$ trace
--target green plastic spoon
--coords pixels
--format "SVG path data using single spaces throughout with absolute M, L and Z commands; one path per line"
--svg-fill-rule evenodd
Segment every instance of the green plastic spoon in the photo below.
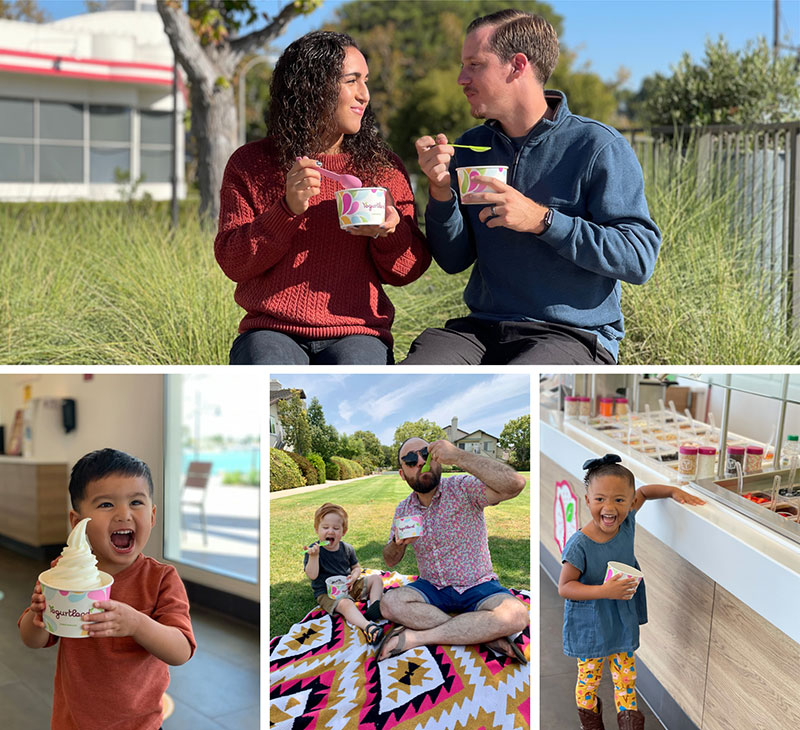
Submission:
M 425 463 L 421 469 L 420 473 L 425 473 L 431 470 L 430 469 L 431 454 L 429 453 Z
M 476 152 L 483 152 L 488 151 L 492 148 L 488 146 L 478 146 L 468 145 L 449 143 L 451 147 L 456 147 L 469 149 Z

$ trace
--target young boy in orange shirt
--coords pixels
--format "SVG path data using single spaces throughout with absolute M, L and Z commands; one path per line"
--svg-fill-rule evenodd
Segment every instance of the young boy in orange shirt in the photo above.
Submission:
M 168 665 L 181 665 L 190 659 L 196 647 L 189 615 L 189 606 L 185 588 L 175 569 L 141 554 L 156 520 L 150 468 L 141 460 L 115 449 L 102 449 L 83 456 L 72 469 L 69 487 L 72 507 L 68 516 L 73 527 L 83 518 L 90 517 L 86 530 L 99 569 L 114 576 L 110 600 L 93 603 L 104 611 L 81 616 L 90 638 L 62 638 L 48 633 L 41 618 L 46 604 L 38 580 L 30 604 L 17 622 L 23 642 L 31 648 L 43 648 L 59 643 L 51 730 L 157 730 L 161 727 L 162 697 L 169 683 Z

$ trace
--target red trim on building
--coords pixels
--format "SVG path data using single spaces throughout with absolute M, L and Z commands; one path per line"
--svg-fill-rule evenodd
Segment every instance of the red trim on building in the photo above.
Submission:
M 12 55 L 30 58 L 45 59 L 55 61 L 56 60 L 107 66 L 126 67 L 166 71 L 172 72 L 172 66 L 146 63 L 95 59 L 83 59 L 70 56 L 47 54 L 36 52 L 0 48 L 0 55 Z
M 53 76 L 96 80 L 101 81 L 130 83 L 134 83 L 151 85 L 172 86 L 172 79 L 160 79 L 149 77 L 142 77 L 122 75 L 107 74 L 103 74 L 55 69 L 41 69 L 0 63 L 0 71 L 8 71 L 38 75 Z

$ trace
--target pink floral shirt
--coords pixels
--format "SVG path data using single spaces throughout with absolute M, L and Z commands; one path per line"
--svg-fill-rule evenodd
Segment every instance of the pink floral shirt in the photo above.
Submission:
M 489 504 L 483 483 L 476 477 L 469 475 L 459 475 L 442 479 L 429 507 L 422 506 L 417 495 L 414 491 L 396 507 L 394 519 L 415 515 L 422 516 L 423 535 L 411 544 L 416 556 L 420 577 L 428 581 L 438 588 L 451 587 L 461 594 L 475 585 L 498 578 L 493 571 L 483 510 Z M 394 538 L 390 532 L 390 542 Z

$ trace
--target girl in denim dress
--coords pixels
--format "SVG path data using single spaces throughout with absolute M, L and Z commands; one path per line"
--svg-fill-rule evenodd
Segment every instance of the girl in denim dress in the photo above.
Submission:
M 559 580 L 559 595 L 565 599 L 563 636 L 564 654 L 578 658 L 578 677 L 575 697 L 583 730 L 603 730 L 602 705 L 597 693 L 605 659 L 609 659 L 615 691 L 618 727 L 622 730 L 639 730 L 644 727 L 644 717 L 638 709 L 635 688 L 636 674 L 634 652 L 639 647 L 639 625 L 647 622 L 645 586 L 636 579 L 618 574 L 604 583 L 608 561 L 615 561 L 640 569 L 634 553 L 635 515 L 646 499 L 672 498 L 681 503 L 698 505 L 705 502 L 676 487 L 665 485 L 645 485 L 636 490 L 633 472 L 620 464 L 621 456 L 609 454 L 584 463 L 587 504 L 592 520 L 569 539 L 562 554 L 562 568 Z

